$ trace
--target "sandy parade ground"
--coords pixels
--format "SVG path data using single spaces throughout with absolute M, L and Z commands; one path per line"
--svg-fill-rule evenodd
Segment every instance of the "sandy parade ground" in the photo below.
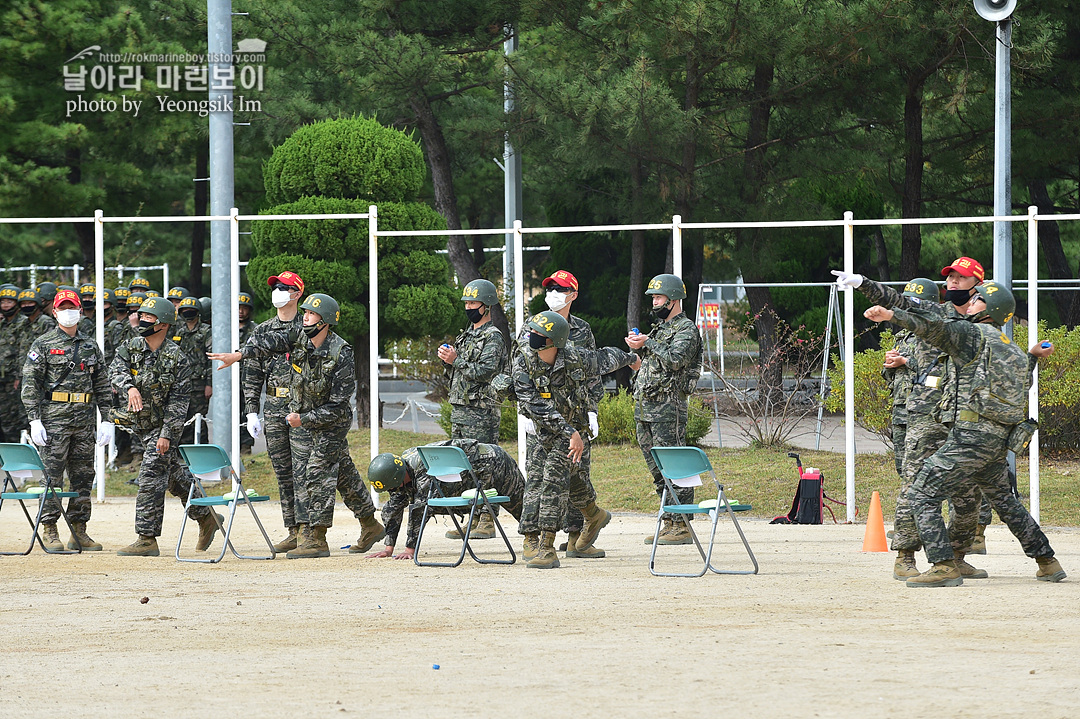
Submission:
M 569 559 L 557 570 L 541 571 L 515 566 L 480 566 L 468 559 L 457 569 L 415 567 L 411 562 L 365 559 L 340 549 L 358 536 L 358 524 L 341 506 L 328 536 L 334 553 L 329 560 L 242 561 L 230 556 L 215 566 L 178 563 L 172 556 L 181 517 L 178 501 L 168 500 L 161 558 L 118 558 L 114 550 L 133 540 L 134 500 L 118 499 L 95 505 L 90 532 L 107 550 L 78 556 L 48 556 L 36 547 L 29 557 L 0 557 L 3 598 L 0 614 L 0 717 L 55 717 L 324 716 L 556 716 L 615 717 L 715 716 L 721 711 L 756 717 L 1077 717 L 1080 711 L 1080 529 L 1047 529 L 1069 579 L 1059 585 L 1034 581 L 1035 565 L 1000 523 L 988 528 L 989 555 L 968 558 L 992 576 L 949 589 L 910 589 L 891 577 L 893 554 L 861 552 L 865 525 L 779 526 L 748 519 L 742 523 L 762 568 L 757 576 L 651 577 L 648 548 L 641 539 L 655 521 L 646 515 L 616 515 L 597 543 L 609 553 L 604 560 Z M 0 522 L 3 550 L 23 547 L 29 531 L 16 506 L 5 507 Z M 717 563 L 740 570 L 750 564 L 726 519 Z M 442 521 L 425 536 L 425 548 L 448 559 L 455 548 Z M 238 549 L 255 551 L 258 538 L 249 516 L 241 518 L 234 535 Z M 693 547 L 669 547 L 661 556 L 671 568 L 688 568 Z M 273 539 L 283 536 L 276 503 L 258 505 Z M 485 555 L 495 554 L 497 540 L 477 542 Z M 521 545 L 513 520 L 506 516 L 515 550 Z M 196 526 L 190 525 L 184 544 L 194 546 Z

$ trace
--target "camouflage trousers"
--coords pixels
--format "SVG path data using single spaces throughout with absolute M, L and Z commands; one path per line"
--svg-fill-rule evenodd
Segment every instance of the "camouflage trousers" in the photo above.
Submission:
M 528 457 L 521 521 L 519 525 L 519 533 L 524 534 L 542 531 L 557 532 L 562 524 L 568 502 L 580 511 L 595 499 L 595 492 L 581 480 L 581 473 L 574 470 L 573 464 L 568 455 L 570 448 L 570 438 L 563 434 L 555 435 L 542 431 L 538 436 L 534 450 Z M 584 448 L 581 462 L 588 462 L 590 455 L 590 440 L 583 434 Z
M 23 429 L 28 429 L 28 423 L 24 407 L 21 400 L 20 392 L 15 389 L 13 380 L 3 378 L 0 382 L 0 429 L 3 441 L 11 443 L 18 443 L 20 439 L 20 434 Z
M 486 407 L 463 405 L 452 405 L 451 414 L 451 439 L 474 439 L 480 442 L 490 444 L 498 444 L 499 439 L 500 409 Z M 498 514 L 498 506 L 493 506 L 494 514 Z
M 894 416 L 892 427 L 892 435 L 891 437 L 894 449 L 894 460 L 897 473 L 903 482 L 904 474 L 903 466 L 906 443 L 906 439 L 908 427 L 906 422 L 899 424 Z
M 908 494 L 918 531 L 930 561 L 935 563 L 954 559 L 953 545 L 941 515 L 941 502 L 950 497 L 961 495 L 973 485 L 980 488 L 1002 520 L 1021 544 L 1028 557 L 1051 557 L 1053 552 L 1045 535 L 1025 508 L 1012 493 L 1006 475 L 1006 439 L 1009 429 L 984 420 L 980 429 L 953 427 L 941 448 L 928 458 L 915 477 Z M 977 500 L 971 503 L 977 508 Z
M 539 468 L 534 465 L 534 457 L 538 443 L 537 434 L 526 434 L 526 462 L 527 474 L 524 487 L 525 496 L 523 514 L 520 519 L 519 532 L 523 534 L 541 531 L 539 525 L 540 491 L 542 475 L 542 464 Z M 596 493 L 590 480 L 591 450 L 589 440 L 585 437 L 586 448 L 579 464 L 570 464 L 570 474 L 567 481 L 566 492 L 575 492 L 580 497 L 588 497 L 584 502 L 595 501 Z M 564 512 L 558 525 L 567 533 L 580 531 L 584 522 L 582 512 L 568 500 L 563 502 Z
M 137 534 L 156 537 L 161 535 L 162 529 L 166 489 L 174 496 L 179 497 L 185 506 L 193 480 L 191 473 L 180 458 L 176 443 L 171 443 L 169 448 L 163 455 L 157 451 L 156 445 L 160 436 L 160 428 L 140 433 L 145 451 L 138 478 L 139 491 L 136 500 L 135 530 Z M 196 520 L 209 514 L 209 507 L 191 507 L 186 509 L 189 517 Z
M 78 492 L 79 496 L 68 500 L 67 514 L 70 522 L 88 522 L 91 516 L 91 491 L 95 475 L 94 461 L 95 445 L 95 427 L 93 422 L 74 424 L 51 423 L 43 419 L 48 437 L 47 443 L 38 449 L 52 486 L 58 490 L 64 489 L 64 472 L 67 471 L 70 491 Z M 60 501 L 51 497 L 45 501 L 42 519 L 44 523 L 56 523 L 61 515 Z
M 298 524 L 305 524 L 315 527 L 332 527 L 335 501 L 335 491 L 341 494 L 343 501 L 357 519 L 373 516 L 375 511 L 369 492 L 351 458 L 346 437 L 347 429 L 315 430 L 299 427 L 290 429 L 291 449 L 293 464 L 295 519 Z
M 198 413 L 205 417 L 201 428 L 200 444 L 208 444 L 208 427 L 204 420 L 208 417 L 209 407 L 209 399 L 205 395 L 205 386 L 200 386 L 191 390 L 189 405 L 185 421 L 187 422 Z M 179 444 L 195 444 L 195 421 L 185 425 Z
M 292 528 L 297 526 L 295 506 L 295 495 L 293 469 L 293 457 L 291 447 L 290 428 L 285 420 L 288 409 L 287 400 L 281 400 L 281 408 L 271 407 L 269 401 L 264 406 L 264 417 L 263 421 L 267 451 L 277 480 L 283 521 L 285 528 Z
M 892 551 L 918 551 L 922 546 L 910 501 L 910 487 L 928 459 L 936 453 L 945 442 L 949 431 L 947 427 L 926 414 L 911 414 L 909 420 L 905 442 L 904 463 L 901 486 L 896 505 L 891 546 Z M 948 532 L 953 547 L 959 549 L 966 548 L 975 537 L 979 490 L 973 485 L 960 489 L 960 494 L 948 498 L 950 507 Z
M 653 459 L 650 452 L 653 447 L 674 446 L 684 446 L 688 414 L 685 407 L 676 412 L 676 421 L 649 422 L 638 418 L 636 422 L 636 431 L 637 441 L 644 457 L 648 468 L 653 477 L 654 487 L 658 497 L 662 498 L 665 490 L 664 479 Z M 693 504 L 695 491 L 693 487 L 682 488 L 675 487 L 678 504 Z M 674 515 L 664 514 L 665 519 L 674 519 Z M 691 519 L 692 515 L 685 515 L 685 519 Z

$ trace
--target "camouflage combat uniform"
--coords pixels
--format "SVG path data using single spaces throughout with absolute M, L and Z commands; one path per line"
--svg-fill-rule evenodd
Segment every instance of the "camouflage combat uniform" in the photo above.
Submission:
M 946 441 L 923 465 L 916 475 L 909 491 L 911 507 L 928 559 L 935 564 L 954 559 L 953 546 L 941 515 L 940 502 L 972 484 L 979 486 L 1029 557 L 1053 557 L 1053 552 L 1045 535 L 1011 490 L 1005 474 L 1006 442 L 1012 427 L 1026 417 L 1026 401 L 1032 370 L 1037 359 L 1017 347 L 996 326 L 959 319 L 945 319 L 914 309 L 910 311 L 895 310 L 893 322 L 912 331 L 948 354 L 952 378 L 944 391 L 945 403 L 952 411 L 942 418 L 950 428 Z
M 490 386 L 491 381 L 506 369 L 506 347 L 501 333 L 490 321 L 478 328 L 469 326 L 455 338 L 454 345 L 457 355 L 452 365 L 444 364 L 450 382 L 449 399 L 451 406 L 451 437 L 456 439 L 469 438 L 488 443 L 497 443 L 499 438 L 500 401 Z
M 900 331 L 895 338 L 894 349 L 909 362 L 898 367 L 883 367 L 881 374 L 888 384 L 892 400 L 892 438 L 894 450 L 894 460 L 897 473 L 903 480 L 903 462 L 908 421 L 906 405 L 912 386 L 911 356 L 914 352 L 913 344 L 918 338 L 905 331 Z
M 117 391 L 121 407 L 116 410 L 118 424 L 128 425 L 140 439 L 145 451 L 138 477 L 139 490 L 136 502 L 135 530 L 138 535 L 156 537 L 161 535 L 166 489 L 185 504 L 193 478 L 178 453 L 190 392 L 191 365 L 177 344 L 166 337 L 157 351 L 152 351 L 144 338 L 140 336 L 125 342 L 118 347 L 108 374 Z M 136 387 L 142 396 L 143 409 L 137 413 L 127 410 L 128 389 Z M 189 517 L 197 520 L 210 514 L 208 507 L 191 507 L 187 509 Z M 169 449 L 162 455 L 155 448 L 160 437 L 170 441 Z
M 285 419 L 289 411 L 288 394 L 294 372 L 288 354 L 272 354 L 263 358 L 250 358 L 242 361 L 242 379 L 245 413 L 258 413 L 260 409 L 260 399 L 265 387 L 266 397 L 262 407 L 264 428 L 267 451 L 277 479 L 284 526 L 291 529 L 297 526 L 293 469 L 293 459 L 290 442 L 290 428 Z M 280 331 L 301 333 L 303 314 L 298 312 L 291 322 L 283 322 L 275 316 L 258 325 L 252 335 L 251 341 L 261 344 L 263 335 Z
M 511 502 L 501 505 L 516 519 L 521 519 L 525 481 L 515 461 L 499 445 L 482 443 L 469 439 L 453 439 L 437 443 L 442 446 L 458 446 L 464 451 L 484 489 L 494 488 L 499 495 L 511 497 Z M 402 453 L 402 458 L 408 466 L 412 480 L 404 485 L 389 492 L 389 498 L 382 508 L 382 521 L 386 529 L 385 545 L 395 546 L 406 508 L 410 510 L 405 547 L 415 548 L 432 480 L 415 447 Z M 445 496 L 453 496 L 473 487 L 470 482 L 443 483 L 442 488 Z M 445 514 L 447 509 L 430 509 L 429 514 Z
M 688 398 L 694 389 L 701 372 L 703 357 L 703 346 L 697 326 L 682 311 L 655 326 L 640 351 L 642 363 L 634 379 L 635 413 L 637 440 L 649 470 L 653 476 L 657 495 L 663 497 L 664 480 L 650 453 L 653 446 L 684 446 L 688 416 Z M 694 488 L 676 488 L 679 503 L 693 503 Z M 672 515 L 665 515 L 665 519 L 672 519 Z
M 91 337 L 77 330 L 73 338 L 57 326 L 31 343 L 22 372 L 21 398 L 29 421 L 41 420 L 47 433 L 47 443 L 39 450 L 53 487 L 63 489 L 65 469 L 71 490 L 80 496 L 68 500 L 68 519 L 73 523 L 86 523 L 90 520 L 92 506 L 90 495 L 95 475 L 94 460 L 97 419 L 96 410 L 100 410 L 102 421 L 112 421 L 112 391 L 102 353 Z M 55 524 L 60 516 L 60 503 L 53 497 L 45 502 L 42 520 L 44 524 Z
M 364 483 L 349 454 L 346 436 L 352 424 L 353 412 L 350 403 L 355 391 L 354 357 L 352 348 L 339 336 L 330 330 L 321 346 L 316 348 L 302 332 L 280 329 L 255 335 L 242 349 L 242 359 L 266 359 L 275 354 L 289 353 L 288 412 L 301 414 L 301 427 L 290 428 L 290 444 L 293 460 L 293 476 L 295 492 L 295 522 L 313 527 L 330 527 L 333 523 L 335 488 L 358 520 L 374 516 L 375 508 Z
M 208 435 L 205 419 L 209 413 L 209 399 L 205 394 L 206 385 L 210 384 L 212 363 L 206 354 L 212 351 L 212 331 L 210 325 L 197 319 L 193 328 L 189 328 L 185 320 L 178 317 L 178 326 L 173 328 L 172 341 L 178 344 L 191 364 L 190 398 L 185 423 L 198 413 L 204 417 L 204 423 L 201 432 L 201 442 L 206 444 Z M 181 443 L 194 443 L 195 431 L 195 422 L 184 426 Z
M 20 432 L 28 427 L 25 412 L 17 386 L 20 371 L 26 356 L 19 355 L 19 341 L 23 335 L 26 318 L 18 312 L 17 305 L 13 317 L 0 317 L 0 431 L 5 442 L 16 443 L 20 441 Z M 17 293 L 9 299 L 17 299 Z

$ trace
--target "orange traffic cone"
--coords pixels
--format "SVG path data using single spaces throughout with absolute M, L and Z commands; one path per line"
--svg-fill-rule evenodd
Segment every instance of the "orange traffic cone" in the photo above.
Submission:
M 883 516 L 879 493 L 874 490 L 871 500 L 862 549 L 863 552 L 888 552 Z

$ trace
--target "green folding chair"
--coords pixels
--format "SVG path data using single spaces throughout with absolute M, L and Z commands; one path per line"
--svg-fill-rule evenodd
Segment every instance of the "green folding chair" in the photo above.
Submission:
M 429 490 L 414 553 L 414 563 L 419 566 L 455 567 L 461 564 L 467 551 L 477 563 L 513 565 L 516 561 L 516 555 L 496 515 L 492 509 L 492 505 L 510 502 L 511 497 L 500 495 L 489 495 L 482 486 L 467 456 L 460 447 L 443 445 L 427 445 L 416 448 L 431 479 Z M 447 510 L 456 528 L 463 538 L 459 556 L 455 562 L 420 561 L 420 547 L 429 516 L 433 508 L 443 508 Z M 478 557 L 472 549 L 470 538 L 474 517 L 486 506 L 510 555 L 510 559 L 492 559 Z M 445 492 L 450 484 L 461 485 L 462 473 L 472 480 L 473 488 L 457 496 L 447 496 Z M 468 508 L 468 520 L 463 529 L 455 510 L 463 512 Z
M 48 550 L 38 534 L 44 509 L 44 497 L 48 495 L 56 499 L 60 507 L 61 514 L 70 532 L 74 534 L 70 521 L 63 507 L 62 498 L 77 498 L 79 493 L 59 491 L 53 488 L 51 479 L 36 448 L 31 444 L 0 443 L 0 469 L 5 472 L 2 491 L 0 491 L 0 513 L 5 500 L 18 501 L 32 530 L 28 548 L 22 552 L 0 551 L 0 555 L 27 555 L 33 550 L 35 539 L 44 552 L 55 554 L 74 554 L 81 553 L 81 545 L 74 550 Z M 34 470 L 41 471 L 45 478 L 45 485 L 38 491 L 19 491 L 10 473 L 24 473 Z M 28 500 L 38 500 L 39 504 L 36 519 L 32 518 L 24 502 Z
M 710 571 L 719 574 L 758 574 L 758 563 L 735 516 L 735 512 L 726 495 L 722 484 L 718 481 L 714 470 L 704 451 L 696 447 L 653 447 L 651 454 L 664 479 L 665 485 L 658 514 L 649 566 L 650 572 L 655 576 L 699 577 Z M 685 524 L 703 561 L 700 572 L 688 573 L 659 572 L 654 568 L 663 514 L 675 514 L 675 520 Z M 712 565 L 712 556 L 716 538 L 717 527 L 721 513 L 726 513 L 731 519 L 753 565 L 753 570 L 722 570 Z M 683 488 L 701 486 L 701 474 L 710 474 L 717 491 L 716 499 L 704 501 L 698 504 L 677 504 L 676 486 Z M 690 520 L 695 514 L 708 514 L 711 518 L 711 530 L 707 552 L 702 546 Z
M 192 474 L 193 478 L 187 501 L 187 506 L 203 506 L 211 508 L 211 515 L 224 536 L 220 555 L 216 558 L 182 557 L 180 552 L 185 527 L 189 517 L 185 510 L 176 548 L 175 556 L 178 561 L 198 563 L 217 563 L 223 559 L 228 549 L 239 559 L 274 559 L 276 555 L 273 545 L 255 511 L 254 503 L 269 501 L 269 496 L 250 494 L 244 487 L 239 475 L 233 470 L 231 461 L 223 448 L 214 444 L 179 445 L 180 455 Z M 231 537 L 237 506 L 242 503 L 248 507 L 269 549 L 269 556 L 240 554 L 232 544 Z M 226 467 L 235 491 L 230 496 L 208 496 L 202 484 L 202 476 L 220 474 Z M 229 515 L 224 529 L 213 507 L 229 507 Z

